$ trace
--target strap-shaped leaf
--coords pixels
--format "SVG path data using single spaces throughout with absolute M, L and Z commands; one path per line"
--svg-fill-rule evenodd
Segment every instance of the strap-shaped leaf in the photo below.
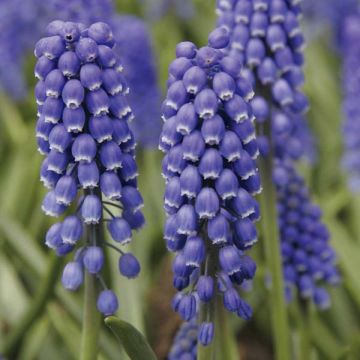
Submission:
M 148 343 L 143 335 L 134 327 L 130 324 L 113 316 L 105 318 L 105 323 L 112 331 L 118 339 L 131 360 L 157 360 L 156 356 Z

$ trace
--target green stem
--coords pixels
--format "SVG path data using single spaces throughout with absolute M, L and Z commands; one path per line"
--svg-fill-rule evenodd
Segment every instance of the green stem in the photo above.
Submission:
M 84 301 L 83 324 L 80 353 L 80 360 L 96 360 L 98 352 L 98 341 L 100 326 L 100 314 L 96 307 L 97 290 L 96 283 L 96 277 L 92 275 L 85 271 L 85 282 Z
M 277 215 L 276 208 L 276 195 L 274 186 L 272 182 L 272 158 L 270 155 L 267 159 L 260 158 L 260 171 L 264 189 L 260 198 L 260 203 L 261 207 L 263 236 L 264 241 L 266 261 L 271 277 L 270 300 L 270 310 L 272 321 L 276 360 L 288 360 L 292 358 L 290 350 L 289 331 L 288 319 L 284 295 L 284 288 L 281 257 Z
M 46 302 L 52 297 L 57 280 L 61 269 L 62 259 L 53 254 L 50 258 L 45 274 L 46 274 L 45 278 L 39 282 L 41 287 L 37 290 L 35 298 L 28 309 L 23 316 L 21 320 L 19 320 L 18 324 L 5 340 L 2 352 L 6 358 L 15 358 L 14 354 L 20 349 L 20 344 L 31 327 L 38 318 L 46 309 Z
M 298 360 L 311 360 L 311 348 L 312 346 L 311 341 L 311 337 L 309 313 L 309 304 L 305 302 L 301 302 L 296 310 L 297 314 L 297 320 L 299 335 L 299 348 Z

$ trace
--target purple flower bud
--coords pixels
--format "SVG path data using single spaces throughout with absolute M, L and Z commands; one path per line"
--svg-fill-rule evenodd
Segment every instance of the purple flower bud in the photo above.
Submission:
M 46 188 L 50 189 L 54 188 L 57 182 L 60 177 L 60 175 L 55 172 L 51 171 L 48 170 L 48 158 L 46 158 L 43 162 L 41 167 L 40 174 L 40 180 Z
M 195 235 L 197 231 L 198 226 L 197 223 L 197 216 L 194 207 L 190 205 L 183 205 L 178 211 L 176 215 L 176 220 L 178 227 L 177 232 L 180 234 L 191 235 Z
M 63 88 L 65 84 L 66 80 L 62 74 L 62 73 L 59 69 L 54 69 L 46 76 L 45 83 L 46 96 L 58 98 L 61 94 Z
M 298 281 L 298 285 L 301 296 L 301 297 L 306 298 L 310 298 L 313 296 L 314 290 L 314 285 L 313 281 L 310 276 L 306 275 L 301 275 Z
M 84 199 L 81 209 L 81 213 L 83 220 L 85 224 L 98 224 L 101 218 L 102 214 L 102 205 L 100 199 L 95 195 L 87 195 Z
M 131 136 L 130 130 L 126 120 L 122 119 L 113 119 L 112 122 L 113 132 L 112 136 L 113 140 L 114 141 L 119 145 L 126 142 L 126 141 L 130 140 Z
M 198 114 L 201 118 L 208 119 L 214 116 L 215 116 L 216 113 L 218 109 L 218 102 L 215 92 L 210 89 L 204 89 L 197 94 L 194 103 L 195 109 Z
M 79 162 L 81 161 L 90 162 L 95 158 L 97 150 L 97 147 L 95 142 L 93 138 L 88 134 L 82 134 L 75 138 L 73 145 L 72 146 L 72 154 L 75 160 L 75 161 Z
M 77 241 L 78 242 L 82 235 L 83 230 L 81 221 L 77 216 L 73 215 L 66 217 L 63 222 L 61 229 L 61 237 L 62 241 L 66 244 L 74 245 Z
M 38 60 L 35 67 L 35 77 L 40 80 L 42 80 L 44 81 L 47 76 L 55 67 L 56 66 L 54 61 L 50 60 L 46 57 L 45 56 L 41 56 Z
M 195 167 L 196 166 L 188 165 L 183 171 L 180 176 L 180 182 L 181 196 L 185 195 L 189 198 L 194 198 L 199 192 L 201 188 L 202 184 L 202 180 L 197 168 Z
M 240 51 L 244 51 L 246 48 L 247 43 L 250 37 L 250 32 L 248 27 L 242 24 L 238 24 L 233 30 L 232 36 L 231 39 L 231 44 L 232 48 L 234 48 Z
M 180 57 L 178 58 L 177 58 L 170 64 L 169 69 L 169 74 L 173 76 L 175 81 L 174 82 L 177 80 L 181 80 L 188 69 L 192 67 L 192 62 L 188 59 L 184 57 Z
M 117 144 L 113 141 L 109 141 L 104 143 L 101 147 L 99 152 L 102 165 L 108 170 L 115 170 L 122 167 L 122 154 L 121 150 Z
M 103 290 L 99 295 L 97 301 L 97 308 L 100 312 L 106 316 L 108 316 L 112 315 L 117 311 L 119 306 L 117 297 L 116 296 L 113 291 L 109 290 Z
M 221 248 L 219 252 L 219 261 L 222 268 L 227 274 L 232 275 L 240 271 L 241 267 L 241 263 L 240 256 L 238 251 L 235 247 L 231 246 L 226 246 L 222 248 Z
M 197 283 L 197 293 L 199 297 L 200 300 L 204 302 L 209 302 L 213 298 L 214 292 L 214 282 L 212 277 L 210 276 L 200 276 Z
M 195 57 L 196 53 L 196 46 L 191 42 L 185 41 L 187 42 L 182 42 L 177 45 L 176 48 L 176 57 L 185 57 L 189 59 L 193 59 Z
M 105 196 L 111 200 L 116 200 L 120 199 L 121 195 L 122 187 L 120 180 L 117 174 L 111 171 L 107 171 L 103 173 L 102 173 L 100 177 L 100 187 L 102 192 Z
M 65 22 L 61 28 L 60 30 L 60 34 L 63 40 L 67 42 L 68 43 L 72 43 L 76 41 L 80 38 L 80 30 L 77 23 L 72 22 Z
M 79 59 L 74 52 L 70 51 L 65 51 L 60 57 L 58 61 L 58 68 L 62 73 L 65 76 L 69 78 L 76 76 L 80 68 L 80 61 Z
M 195 208 L 198 215 L 200 219 L 211 219 L 215 217 L 219 210 L 220 206 L 219 199 L 215 191 L 211 188 L 203 187 L 197 196 L 195 202 Z
M 61 118 L 64 106 L 62 101 L 59 99 L 51 97 L 48 97 L 45 101 L 43 106 L 42 113 L 44 117 L 45 122 L 46 122 L 54 124 L 58 123 Z
M 212 341 L 214 336 L 214 324 L 211 322 L 205 322 L 200 325 L 199 330 L 198 339 L 200 343 L 204 346 L 208 346 Z
M 184 136 L 183 142 L 182 143 L 183 159 L 189 161 L 193 162 L 197 162 L 201 157 L 204 153 L 205 149 L 205 143 L 201 134 L 200 131 L 196 130 L 191 133 L 191 134 Z
M 108 224 L 108 229 L 110 233 L 113 240 L 120 243 L 124 245 L 130 242 L 132 238 L 132 235 L 130 226 L 128 222 L 123 218 L 113 218 Z
M 218 62 L 221 57 L 221 53 L 219 50 L 206 46 L 199 49 L 196 56 L 196 60 L 198 64 L 201 68 L 208 68 L 214 65 Z
M 101 87 L 102 83 L 102 72 L 100 68 L 95 64 L 91 63 L 87 63 L 82 66 L 80 72 L 80 80 L 82 85 L 86 88 L 91 91 L 97 90 Z
M 66 264 L 65 268 L 64 268 L 61 280 L 63 287 L 68 290 L 73 291 L 77 290 L 83 282 L 83 270 L 81 265 L 77 262 L 71 262 Z
M 137 165 L 135 160 L 132 155 L 127 154 L 123 154 L 122 159 L 122 166 L 120 169 L 120 176 L 127 182 L 134 179 L 138 176 L 138 172 Z
M 131 107 L 130 107 L 126 97 L 122 94 L 118 94 L 116 95 L 111 97 L 110 100 L 110 109 L 112 113 L 115 117 L 121 118 L 125 118 L 131 114 Z
M 177 81 L 172 84 L 168 90 L 166 104 L 167 105 L 176 110 L 177 110 L 183 105 L 184 105 L 187 99 L 187 95 L 185 87 L 183 82 L 181 81 Z
M 113 50 L 109 47 L 105 45 L 99 45 L 98 48 L 98 54 L 97 61 L 101 67 L 106 68 L 110 68 L 115 66 L 117 62 L 117 58 Z
M 246 218 L 242 219 L 238 219 L 234 224 L 234 230 L 236 237 L 236 242 L 234 239 L 234 241 L 239 248 L 242 249 L 251 247 L 253 244 L 257 242 L 257 232 L 255 227 L 253 223 L 250 219 Z
M 207 76 L 205 71 L 199 67 L 198 66 L 194 66 L 189 69 L 186 72 L 183 77 L 183 83 L 185 87 L 187 92 L 190 94 L 198 94 L 205 86 L 207 82 Z
M 44 56 L 51 60 L 58 58 L 65 50 L 65 45 L 63 41 L 60 36 L 49 36 L 51 37 L 44 38 L 44 40 L 42 46 L 42 51 Z
M 168 170 L 169 170 L 175 173 L 181 173 L 184 168 L 185 168 L 186 162 L 184 159 L 183 151 L 182 146 L 178 145 L 177 145 L 170 150 L 168 154 L 168 166 L 167 164 Z
M 89 112 L 95 116 L 104 115 L 108 113 L 110 105 L 110 101 L 108 96 L 104 90 L 100 88 L 100 89 L 93 91 L 89 92 L 86 97 L 86 104 L 88 108 Z
M 179 177 L 172 177 L 166 185 L 165 193 L 164 197 L 164 201 L 167 206 L 178 208 L 182 205 L 182 197 L 181 190 L 180 181 Z
M 62 98 L 67 108 L 75 109 L 79 107 L 83 101 L 85 96 L 84 89 L 80 81 L 75 79 L 72 79 L 67 82 L 64 87 L 62 93 Z
M 244 301 L 245 300 L 240 299 L 237 315 L 245 320 L 249 320 L 252 316 L 252 310 L 251 306 Z
M 101 143 L 108 140 L 111 140 L 113 131 L 112 121 L 108 116 L 104 115 L 102 116 L 90 117 L 89 122 L 89 130 L 94 139 L 96 139 L 98 143 Z
M 106 91 L 111 95 L 114 96 L 120 93 L 125 93 L 125 95 L 128 91 L 128 88 L 125 81 L 124 77 L 116 71 L 112 69 L 105 69 L 102 73 L 103 86 Z
M 72 138 L 68 133 L 65 128 L 62 124 L 57 124 L 59 125 L 54 126 L 49 134 L 49 139 L 48 137 L 49 145 L 51 150 L 55 150 L 61 153 L 63 153 L 69 146 L 72 140 Z
M 56 217 L 60 216 L 65 210 L 66 208 L 64 205 L 60 204 L 56 201 L 56 198 L 55 191 L 51 191 L 46 194 L 42 203 L 42 209 L 45 214 L 49 216 Z
M 230 39 L 229 38 L 229 34 L 227 30 L 223 28 L 217 28 L 210 33 L 208 37 L 209 46 L 215 49 L 222 49 L 226 47 L 229 43 Z
M 206 144 L 212 145 L 216 145 L 220 143 L 220 142 L 223 138 L 225 134 L 225 127 L 223 119 L 220 116 L 216 115 L 215 116 L 203 122 L 201 129 L 201 133 L 204 140 Z
M 62 118 L 63 122 L 64 125 L 67 132 L 78 133 L 82 131 L 85 123 L 85 112 L 84 110 L 81 106 L 75 109 L 67 108 L 64 109 Z
M 287 40 L 286 35 L 283 29 L 280 25 L 276 24 L 273 24 L 268 27 L 266 37 L 267 43 L 270 48 L 272 52 L 276 52 L 277 50 L 282 49 L 284 48 Z
M 71 203 L 75 198 L 77 194 L 77 188 L 76 183 L 73 177 L 68 175 L 63 175 L 58 181 L 55 188 L 55 192 L 56 202 L 63 205 L 69 206 Z
M 249 40 L 249 41 L 246 48 L 246 55 L 247 65 L 251 67 L 255 67 L 260 65 L 265 57 L 266 52 L 265 47 L 263 43 L 260 39 L 254 38 L 253 38 Z
M 140 265 L 138 261 L 135 256 L 130 253 L 125 253 L 127 254 L 122 255 L 119 260 L 119 267 L 120 273 L 124 276 L 128 278 L 133 278 L 137 277 L 140 271 Z
M 224 101 L 226 101 L 230 100 L 233 96 L 236 89 L 236 84 L 234 80 L 231 76 L 224 72 L 220 72 L 216 74 L 215 75 L 213 79 L 213 87 L 214 91 L 219 98 Z
M 187 294 L 189 295 L 184 295 L 181 299 L 178 305 L 178 309 L 177 311 L 182 318 L 183 320 L 188 321 L 192 319 L 196 314 L 196 300 L 194 295 L 192 294 Z
M 102 22 L 96 22 L 90 26 L 88 30 L 88 34 L 89 38 L 93 39 L 97 44 L 102 45 L 100 44 L 105 44 L 105 45 L 112 42 L 113 38 L 113 34 L 110 28 L 106 23 Z
M 220 214 L 217 215 L 217 216 L 212 219 L 211 218 L 208 222 L 208 229 L 207 227 L 209 239 L 210 238 L 212 240 L 213 244 L 222 244 L 227 242 L 230 236 L 230 229 L 228 221 L 224 215 Z
M 224 293 L 223 302 L 226 309 L 231 312 L 237 312 L 240 305 L 241 299 L 239 295 L 237 290 L 234 288 L 228 288 Z
M 236 122 L 239 123 L 248 119 L 249 117 L 248 112 L 248 108 L 246 102 L 239 96 L 235 94 L 232 99 L 231 99 L 225 103 L 224 107 L 226 112 L 230 117 L 232 119 Z
M 207 149 L 203 155 L 200 160 L 199 167 L 199 171 L 201 175 L 202 175 L 204 179 L 217 179 L 220 175 L 220 174 L 223 169 L 223 162 L 222 158 L 220 154 L 217 150 L 210 148 L 208 149 Z
M 215 185 L 216 190 L 221 199 L 225 200 L 236 196 L 239 185 L 236 175 L 230 170 L 228 169 L 224 169 L 221 173 L 219 178 L 216 180 Z
M 134 212 L 135 213 L 136 212 L 143 207 L 143 201 L 142 197 L 140 193 L 136 188 L 129 186 L 124 186 L 122 190 L 122 194 L 121 201 L 124 207 L 125 208 Z
M 183 105 L 179 110 L 176 116 L 176 131 L 181 134 L 183 135 L 187 135 L 189 134 L 196 128 L 198 119 L 195 110 L 194 105 L 190 103 Z
M 230 131 L 226 131 L 220 145 L 220 152 L 223 157 L 229 162 L 232 162 L 237 160 L 240 158 L 242 146 L 240 141 L 238 137 L 234 132 Z
M 86 248 L 83 260 L 84 265 L 90 274 L 98 274 L 101 270 L 103 266 L 104 262 L 104 256 L 103 252 L 101 248 L 96 246 L 91 246 L 87 248 Z
M 314 289 L 313 300 L 316 306 L 319 310 L 324 310 L 328 309 L 331 305 L 331 300 L 329 294 L 326 289 L 319 287 Z
M 96 58 L 98 54 L 98 47 L 95 41 L 89 38 L 81 38 L 76 45 L 75 52 L 79 59 L 83 62 L 93 62 Z
M 49 229 L 46 234 L 45 241 L 45 245 L 51 249 L 55 249 L 62 245 L 62 239 L 61 235 L 62 227 L 63 223 L 54 223 Z
M 272 59 L 267 57 L 261 63 L 258 68 L 258 75 L 260 82 L 264 85 L 270 84 L 274 83 L 277 75 L 277 68 L 273 60 Z

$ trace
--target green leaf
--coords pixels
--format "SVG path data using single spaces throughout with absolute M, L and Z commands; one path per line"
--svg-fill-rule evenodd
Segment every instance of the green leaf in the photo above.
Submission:
M 114 334 L 118 339 L 128 355 L 131 360 L 157 360 L 156 356 L 148 343 L 143 335 L 134 327 L 130 324 L 113 316 L 105 318 L 105 324 L 111 329 Z

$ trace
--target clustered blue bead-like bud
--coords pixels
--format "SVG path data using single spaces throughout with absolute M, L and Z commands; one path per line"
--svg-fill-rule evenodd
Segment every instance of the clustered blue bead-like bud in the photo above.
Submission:
M 259 154 L 254 125 L 254 118 L 250 103 L 253 93 L 251 86 L 241 74 L 242 64 L 233 57 L 225 55 L 223 50 L 229 43 L 228 31 L 218 28 L 210 33 L 208 45 L 199 49 L 191 42 L 182 42 L 176 46 L 176 59 L 170 64 L 167 96 L 163 104 L 164 125 L 160 138 L 160 149 L 166 153 L 162 165 L 166 186 L 164 200 L 167 217 L 164 230 L 164 236 L 168 249 L 177 253 L 173 263 L 174 285 L 180 292 L 174 299 L 173 307 L 186 322 L 197 316 L 199 305 L 208 308 L 218 292 L 223 296 L 225 308 L 248 320 L 252 310 L 239 295 L 239 286 L 255 276 L 256 266 L 253 260 L 244 254 L 258 241 L 255 221 L 259 219 L 259 205 L 253 197 L 262 190 L 258 170 L 255 160 Z M 204 345 L 209 345 L 214 334 L 213 324 L 209 323 L 199 328 L 199 341 Z M 235 301 L 226 301 L 228 291 L 237 294 Z
M 359 135 L 360 127 L 360 106 L 358 101 L 360 92 L 360 82 L 357 76 L 353 76 L 360 70 L 360 62 L 359 58 L 360 54 L 360 15 L 356 14 L 347 17 L 343 22 L 341 37 L 341 47 L 343 58 L 342 68 L 343 86 L 343 115 L 344 119 L 343 124 L 344 155 L 341 163 L 348 174 L 348 184 L 351 191 L 360 192 L 360 139 Z
M 59 217 L 71 208 L 70 212 L 62 221 L 52 225 L 46 235 L 45 244 L 60 256 L 66 255 L 76 249 L 74 260 L 65 266 L 62 277 L 62 285 L 69 290 L 77 290 L 84 280 L 84 271 L 101 278 L 101 272 L 105 261 L 103 248 L 106 244 L 98 234 L 106 221 L 108 230 L 115 244 L 124 245 L 132 240 L 132 231 L 140 228 L 145 223 L 141 210 L 143 200 L 137 186 L 137 168 L 135 160 L 135 140 L 128 123 L 133 117 L 131 109 L 127 101 L 128 87 L 121 73 L 122 67 L 113 48 L 115 41 L 112 31 L 108 25 L 102 22 L 97 22 L 86 28 L 82 24 L 57 20 L 50 23 L 47 28 L 47 36 L 38 41 L 35 48 L 35 54 L 38 59 L 35 68 L 35 75 L 38 79 L 35 91 L 38 113 L 36 136 L 40 152 L 45 156 L 41 169 L 41 181 L 49 190 L 42 203 L 42 209 L 49 216 Z M 136 258 L 130 253 L 125 253 L 112 244 L 108 244 L 120 252 L 119 271 L 124 277 L 133 278 L 139 274 L 140 266 Z M 98 297 L 98 309 L 105 315 L 109 315 L 117 311 L 118 303 L 116 295 L 110 290 L 105 289 Z M 86 242 L 82 241 L 82 236 L 85 230 L 88 234 Z M 104 212 L 110 217 L 104 218 Z
M 229 32 L 231 40 L 227 48 L 227 53 L 237 59 L 246 67 L 245 74 L 257 94 L 250 103 L 261 134 L 258 138 L 258 146 L 262 156 L 267 156 L 271 151 L 275 159 L 273 166 L 273 179 L 277 190 L 279 214 L 279 224 L 282 248 L 290 251 L 287 257 L 283 250 L 283 263 L 287 297 L 290 301 L 289 291 L 291 283 L 298 288 L 300 296 L 312 298 L 319 308 L 324 308 L 330 301 L 325 289 L 318 286 L 317 282 L 337 283 L 339 277 L 336 270 L 334 253 L 328 242 L 329 237 L 326 227 L 321 221 L 321 213 L 317 207 L 312 205 L 303 180 L 296 172 L 295 161 L 304 155 L 312 157 L 312 152 L 305 153 L 304 143 L 312 144 L 304 116 L 308 108 L 308 101 L 301 89 L 304 82 L 304 76 L 302 67 L 304 62 L 303 51 L 305 43 L 299 20 L 301 13 L 300 1 L 294 0 L 261 0 L 257 1 L 243 0 L 217 0 L 218 27 Z M 298 254 L 315 259 L 321 268 L 315 275 L 312 274 L 307 263 L 301 267 L 296 263 Z M 333 279 L 329 282 L 324 267 L 335 274 Z M 266 125 L 272 135 L 272 145 L 266 135 Z M 315 252 L 308 243 L 317 243 L 320 249 Z M 287 279 L 291 267 L 293 278 Z M 312 290 L 304 289 L 305 285 L 309 285 Z M 307 242 L 302 241 L 305 236 Z
M 293 297 L 293 290 L 297 289 L 299 296 L 303 299 L 311 299 L 319 309 L 327 309 L 330 305 L 330 297 L 323 285 L 338 285 L 340 278 L 336 265 L 336 255 L 329 243 L 330 236 L 327 227 L 322 221 L 322 212 L 320 208 L 312 203 L 306 186 L 302 177 L 298 175 L 292 162 L 278 159 L 274 166 L 274 180 L 277 192 L 277 206 L 281 239 L 281 249 L 283 261 L 283 272 L 285 283 L 285 289 L 286 299 L 290 302 Z
M 198 325 L 195 318 L 188 322 L 184 322 L 180 327 L 175 336 L 170 350 L 168 356 L 168 360 L 179 360 L 183 359 L 192 360 L 196 360 L 197 356 L 198 329 Z

